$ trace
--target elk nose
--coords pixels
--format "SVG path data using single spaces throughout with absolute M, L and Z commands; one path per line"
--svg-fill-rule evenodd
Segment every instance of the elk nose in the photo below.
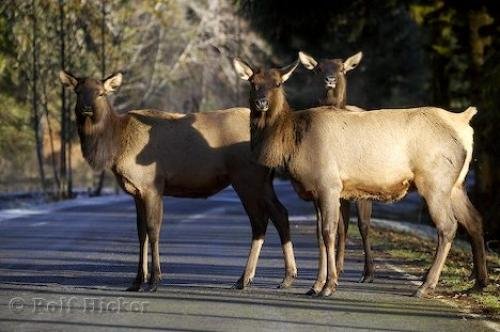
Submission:
M 93 115 L 92 108 L 89 106 L 83 106 L 82 113 L 82 114 L 87 116 L 91 116 Z
M 336 85 L 336 77 L 334 76 L 327 76 L 325 79 L 325 83 L 327 87 L 335 87 Z
M 256 107 L 259 111 L 263 112 L 267 111 L 269 107 L 269 104 L 267 100 L 263 98 L 256 101 Z

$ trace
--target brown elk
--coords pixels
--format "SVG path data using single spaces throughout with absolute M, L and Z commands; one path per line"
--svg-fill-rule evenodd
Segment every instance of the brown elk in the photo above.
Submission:
M 463 184 L 472 155 L 473 131 L 468 122 L 477 111 L 472 106 L 462 113 L 456 114 L 438 108 L 428 107 L 407 109 L 378 110 L 367 112 L 331 111 L 329 107 L 324 107 L 292 112 L 286 101 L 282 85 L 290 76 L 298 63 L 279 69 L 255 70 L 239 59 L 235 59 L 235 67 L 241 78 L 250 81 L 250 119 L 252 154 L 258 163 L 269 168 L 283 167 L 288 171 L 295 189 L 300 197 L 314 200 L 320 220 L 317 224 L 317 234 L 320 255 L 317 279 L 308 293 L 329 296 L 336 290 L 338 278 L 335 261 L 335 243 L 339 216 L 340 198 L 376 200 L 390 202 L 402 199 L 410 188 L 415 187 L 425 200 L 438 231 L 438 246 L 434 261 L 427 273 L 424 282 L 414 295 L 421 297 L 433 291 L 436 286 L 455 234 L 458 222 L 464 226 L 471 237 L 476 278 L 476 287 L 481 288 L 487 284 L 487 275 L 481 218 L 469 200 Z
M 137 275 L 129 291 L 139 291 L 148 277 L 148 241 L 152 252 L 152 270 L 146 290 L 155 292 L 161 280 L 159 246 L 159 237 L 163 214 L 163 196 L 205 198 L 218 192 L 230 184 L 235 189 L 250 219 L 252 231 L 252 243 L 244 273 L 234 286 L 241 289 L 252 283 L 269 218 L 277 228 L 281 240 L 286 272 L 281 287 L 288 287 L 294 281 L 297 271 L 289 229 L 288 213 L 276 196 L 272 185 L 273 171 L 252 162 L 249 138 L 249 109 L 240 108 L 183 115 L 153 110 L 136 110 L 120 115 L 113 110 L 106 96 L 121 85 L 122 75 L 117 73 L 102 81 L 90 78 L 78 78 L 61 70 L 60 79 L 65 86 L 73 88 L 77 96 L 75 111 L 77 125 L 83 156 L 94 169 L 109 168 L 125 192 L 134 197 L 137 213 L 137 223 L 139 242 L 139 259 Z
M 320 106 L 333 106 L 332 110 L 346 109 L 353 111 L 364 111 L 363 109 L 347 105 L 347 83 L 346 76 L 347 72 L 357 67 L 362 58 L 362 52 L 359 52 L 343 61 L 342 59 L 322 59 L 318 62 L 311 56 L 301 51 L 298 56 L 301 62 L 307 69 L 317 71 L 322 75 L 325 86 L 324 97 L 320 102 Z M 373 257 L 369 240 L 370 219 L 372 210 L 372 201 L 360 200 L 356 202 L 358 221 L 358 226 L 362 239 L 365 256 L 364 269 L 360 282 L 373 282 L 374 276 L 374 270 Z M 339 223 L 338 231 L 337 258 L 337 269 L 340 273 L 343 269 L 350 215 L 350 202 L 341 198 L 340 205 L 340 209 L 343 223 Z
M 356 111 L 358 110 L 363 111 L 363 109 L 353 106 L 347 104 L 347 86 L 346 73 L 357 67 L 362 59 L 363 53 L 359 52 L 348 58 L 344 61 L 341 59 L 322 59 L 318 62 L 311 56 L 301 51 L 299 53 L 299 59 L 306 68 L 310 70 L 317 71 L 322 75 L 325 85 L 324 96 L 319 106 L 336 106 L 334 107 L 345 109 Z

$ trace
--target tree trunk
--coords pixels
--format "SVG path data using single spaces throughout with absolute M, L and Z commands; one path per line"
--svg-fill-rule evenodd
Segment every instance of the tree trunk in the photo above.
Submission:
M 62 197 L 67 197 L 69 193 L 68 194 L 67 177 L 67 158 L 66 154 L 67 140 L 67 130 L 66 126 L 67 122 L 66 117 L 67 113 L 66 108 L 66 97 L 65 88 L 63 85 L 61 88 L 61 115 L 60 122 L 61 126 L 60 137 L 60 182 L 59 195 Z M 64 0 L 59 0 L 59 29 L 60 53 L 61 69 L 65 71 L 65 33 L 64 20 L 65 22 L 64 13 Z
M 72 168 L 72 138 L 74 137 L 73 132 L 74 134 L 73 127 L 73 123 L 71 120 L 71 114 L 69 111 L 66 116 L 67 142 L 67 147 L 66 151 L 67 159 L 67 190 L 66 197 L 71 198 L 73 197 L 73 193 Z
M 57 169 L 57 165 L 55 153 L 54 142 L 54 137 L 52 127 L 50 122 L 48 105 L 47 98 L 48 98 L 46 88 L 46 83 L 43 79 L 42 84 L 43 101 L 42 103 L 44 110 L 47 126 L 49 137 L 50 146 L 51 152 L 51 161 L 53 172 L 54 182 L 55 186 L 55 190 L 57 193 L 60 187 L 60 182 Z
M 433 74 L 432 81 L 433 105 L 447 109 L 449 108 L 450 102 L 449 87 L 450 83 L 448 74 L 446 71 L 446 66 L 450 60 L 438 54 L 433 54 L 432 59 Z
M 38 93 L 37 89 L 38 77 L 38 63 L 37 42 L 38 37 L 37 24 L 36 1 L 32 0 L 32 72 L 32 105 L 33 117 L 32 121 L 35 138 L 36 148 L 36 153 L 41 184 L 41 187 L 44 194 L 46 193 L 46 183 L 43 159 L 43 151 L 42 130 L 38 108 Z
M 491 96 L 482 93 L 484 74 L 483 69 L 485 48 L 491 44 L 492 40 L 490 36 L 481 36 L 480 31 L 482 27 L 493 23 L 492 17 L 488 15 L 486 10 L 483 8 L 479 10 L 473 10 L 468 13 L 469 35 L 470 73 L 470 98 L 471 104 L 480 107 L 478 118 L 473 120 L 475 125 L 477 142 L 476 154 L 477 162 L 475 165 L 476 178 L 474 192 L 474 202 L 483 216 L 485 233 L 487 239 L 498 239 L 500 235 L 500 228 L 497 222 L 500 217 L 500 210 L 492 207 L 498 206 L 500 198 L 500 172 L 496 171 L 500 165 L 497 164 L 498 158 L 495 158 L 496 142 L 492 134 L 496 131 L 491 128 L 496 125 L 487 120 L 491 112 L 496 112 L 496 109 L 492 109 Z
M 102 79 L 106 78 L 106 69 L 105 46 L 105 37 L 106 19 L 106 15 L 105 0 L 101 0 L 101 19 L 102 17 L 101 26 L 101 73 Z M 103 169 L 98 175 L 98 180 L 94 189 L 93 194 L 95 196 L 99 196 L 101 195 L 104 182 L 105 171 Z

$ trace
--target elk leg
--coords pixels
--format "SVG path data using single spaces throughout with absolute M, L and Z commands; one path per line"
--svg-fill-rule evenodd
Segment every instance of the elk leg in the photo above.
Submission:
M 361 235 L 364 251 L 365 258 L 364 263 L 364 271 L 362 276 L 360 282 L 373 282 L 374 276 L 374 268 L 373 257 L 371 249 L 371 245 L 369 241 L 370 219 L 372 211 L 372 202 L 367 200 L 362 200 L 357 202 L 358 223 L 358 227 Z
M 481 217 L 479 213 L 471 203 L 464 188 L 454 188 L 452 194 L 452 205 L 454 214 L 457 220 L 465 229 L 469 236 L 473 257 L 473 268 L 471 276 L 475 276 L 476 279 L 474 288 L 481 289 L 487 286 L 488 278 L 486 263 L 486 258 Z
M 438 231 L 438 246 L 434 261 L 431 267 L 428 271 L 425 282 L 418 289 L 415 294 L 416 297 L 423 297 L 429 294 L 434 290 L 436 286 L 447 256 L 451 247 L 453 239 L 455 235 L 457 227 L 457 223 L 453 213 L 450 196 L 448 195 L 439 193 L 437 197 L 426 197 L 430 213 Z
M 148 275 L 148 238 L 146 228 L 146 222 L 144 214 L 144 205 L 140 198 L 134 197 L 135 202 L 137 217 L 137 227 L 139 242 L 139 258 L 138 269 L 136 277 L 134 281 L 127 291 L 138 291 L 141 289 L 141 285 L 145 282 Z
M 264 240 L 268 222 L 268 218 L 260 218 L 250 217 L 250 219 L 252 230 L 252 240 L 251 247 L 246 266 L 243 274 L 237 282 L 235 283 L 234 288 L 243 289 L 251 285 L 256 272 L 256 268 L 258 260 Z
M 321 229 L 324 243 L 326 247 L 327 255 L 327 281 L 320 294 L 322 296 L 326 297 L 331 295 L 335 291 L 338 284 L 338 274 L 336 269 L 335 254 L 335 244 L 340 213 L 339 209 L 340 205 L 340 194 L 331 189 L 324 191 L 320 196 L 320 208 L 322 219 L 322 227 Z
M 264 201 L 260 199 L 256 200 L 255 197 L 260 197 L 263 193 L 258 192 L 258 188 L 249 188 L 247 180 L 246 185 L 238 182 L 233 182 L 233 187 L 238 195 L 248 216 L 249 216 L 252 230 L 252 241 L 250 250 L 245 269 L 242 275 L 236 282 L 233 287 L 237 289 L 243 289 L 251 285 L 256 272 L 256 268 L 264 240 L 269 218 L 266 212 Z
M 148 282 L 148 287 L 147 291 L 152 292 L 156 291 L 161 281 L 160 255 L 159 252 L 159 238 L 161 226 L 163 218 L 163 204 L 162 197 L 159 193 L 150 191 L 150 192 L 145 193 L 144 198 L 146 221 L 146 229 L 152 254 L 152 269 L 150 278 Z
M 276 196 L 271 182 L 267 192 L 269 193 L 270 199 L 266 201 L 267 209 L 271 219 L 277 230 L 280 237 L 281 244 L 284 257 L 285 269 L 285 276 L 278 288 L 287 288 L 292 285 L 297 276 L 297 268 L 294 253 L 293 246 L 290 235 L 290 228 L 287 210 L 281 203 Z
M 344 261 L 345 257 L 345 253 L 348 235 L 347 233 L 348 231 L 350 215 L 350 201 L 342 199 L 340 202 L 341 216 L 341 220 L 339 220 L 338 229 L 338 239 L 336 257 L 336 262 L 337 266 L 336 266 L 339 276 L 343 271 Z
M 323 236 L 321 231 L 321 227 L 322 223 L 321 213 L 318 202 L 314 200 L 314 204 L 316 215 L 316 233 L 318 246 L 319 250 L 318 265 L 316 281 L 314 283 L 312 287 L 305 295 L 316 295 L 320 293 L 326 283 L 327 273 L 327 256 L 326 247 L 323 240 Z

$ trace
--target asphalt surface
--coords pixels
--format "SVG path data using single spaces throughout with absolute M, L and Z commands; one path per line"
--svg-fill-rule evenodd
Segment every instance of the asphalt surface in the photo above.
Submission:
M 299 276 L 293 287 L 286 290 L 276 289 L 284 273 L 281 249 L 276 231 L 270 223 L 252 289 L 240 291 L 230 288 L 243 271 L 250 243 L 250 225 L 239 201 L 232 190 L 228 189 L 206 200 L 198 200 L 166 198 L 165 217 L 162 230 L 161 251 L 163 279 L 162 286 L 157 293 L 132 293 L 123 291 L 134 279 L 138 257 L 138 246 L 134 205 L 129 197 L 104 205 L 87 205 L 0 221 L 0 331 L 96 331 L 121 329 L 154 331 L 158 330 L 195 331 L 305 331 L 309 330 L 450 331 L 487 331 L 492 325 L 479 319 L 474 319 L 454 308 L 436 300 L 421 300 L 411 297 L 418 284 L 417 278 L 404 274 L 398 267 L 398 262 L 377 260 L 377 272 L 374 284 L 357 284 L 362 270 L 362 251 L 359 243 L 350 243 L 345 268 L 337 292 L 328 299 L 315 298 L 304 295 L 314 281 L 317 262 L 317 250 L 310 204 L 299 200 L 288 184 L 278 183 L 276 187 L 280 198 L 290 213 Z

